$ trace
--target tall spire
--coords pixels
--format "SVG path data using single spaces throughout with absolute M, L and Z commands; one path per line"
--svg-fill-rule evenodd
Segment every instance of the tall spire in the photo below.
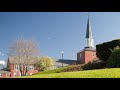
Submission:
M 92 35 L 91 26 L 89 16 L 89 11 L 88 13 L 88 18 L 87 27 L 86 34 L 86 38 L 93 38 Z
M 88 13 L 88 20 L 89 18 L 89 11 Z
M 94 44 L 94 40 L 92 34 L 90 21 L 89 12 L 88 13 L 88 19 L 87 24 L 86 37 L 86 46 L 87 48 L 95 46 L 92 44 Z

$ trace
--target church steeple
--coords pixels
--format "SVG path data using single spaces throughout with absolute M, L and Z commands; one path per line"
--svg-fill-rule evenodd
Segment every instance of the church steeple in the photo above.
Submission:
M 89 12 L 88 15 L 88 19 L 87 24 L 86 37 L 86 47 L 84 48 L 93 48 L 94 46 L 94 40 L 92 36 L 91 26 L 90 21 Z

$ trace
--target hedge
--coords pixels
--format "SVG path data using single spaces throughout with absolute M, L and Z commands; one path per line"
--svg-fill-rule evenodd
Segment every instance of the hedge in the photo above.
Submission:
M 112 50 L 117 46 L 119 46 L 120 48 L 120 39 L 116 39 L 118 40 L 113 40 L 108 42 L 104 42 L 104 43 L 96 45 L 96 54 L 99 59 L 105 61 L 107 61 L 110 56 L 112 52 L 111 50 Z

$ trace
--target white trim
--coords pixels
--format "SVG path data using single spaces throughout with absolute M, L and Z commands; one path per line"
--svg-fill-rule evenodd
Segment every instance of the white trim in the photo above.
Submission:
M 94 47 L 94 39 L 90 38 L 86 38 L 85 40 L 86 44 L 86 47 Z

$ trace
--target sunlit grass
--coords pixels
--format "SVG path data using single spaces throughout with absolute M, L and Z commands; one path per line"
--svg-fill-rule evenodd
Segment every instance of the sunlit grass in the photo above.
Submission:
M 112 68 L 110 69 L 101 69 L 97 70 L 99 69 L 95 70 L 87 70 L 83 71 L 69 72 L 55 73 L 56 72 L 52 73 L 53 72 L 50 73 L 46 73 L 48 74 L 44 73 L 40 73 L 35 75 L 29 76 L 25 76 L 20 78 L 120 78 L 120 68 Z

